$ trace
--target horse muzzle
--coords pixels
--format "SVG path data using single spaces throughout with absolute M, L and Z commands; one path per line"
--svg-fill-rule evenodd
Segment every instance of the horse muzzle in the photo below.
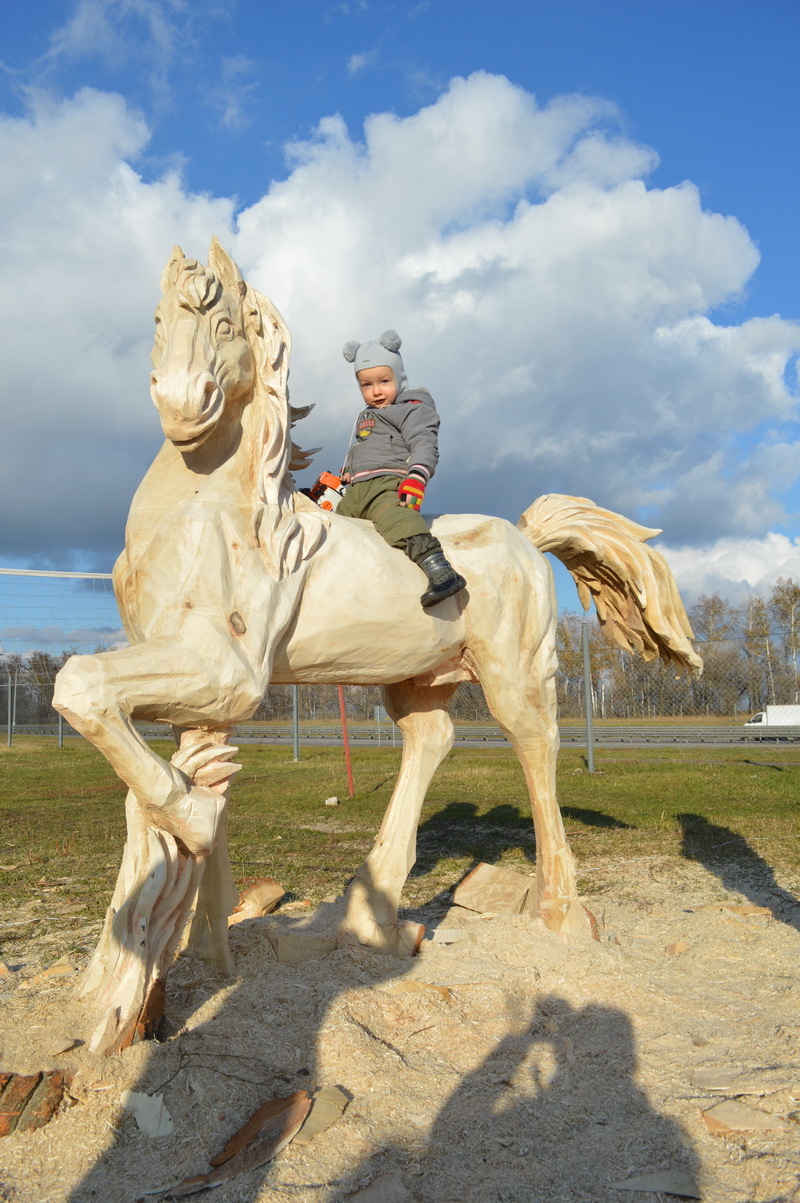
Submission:
M 205 440 L 217 424 L 225 409 L 225 393 L 211 375 L 205 373 L 198 377 L 187 387 L 184 379 L 183 397 L 177 398 L 167 382 L 154 373 L 151 379 L 151 396 L 160 414 L 162 430 L 166 438 L 181 450 L 193 450 Z

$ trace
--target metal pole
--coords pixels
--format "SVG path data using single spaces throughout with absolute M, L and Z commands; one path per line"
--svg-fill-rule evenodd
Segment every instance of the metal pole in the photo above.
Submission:
M 294 762 L 298 762 L 300 758 L 299 723 L 299 685 L 292 685 L 293 730 L 293 758 Z
M 12 726 L 14 729 L 16 725 L 17 696 L 18 692 L 18 673 L 16 670 L 14 674 L 13 697 Z
M 7 687 L 8 691 L 7 702 L 7 743 L 9 747 L 12 745 L 12 685 L 10 671 L 7 675 Z
M 58 747 L 63 749 L 64 731 L 64 726 L 63 715 L 58 711 Z
M 584 681 L 587 757 L 587 766 L 589 773 L 594 772 L 593 710 L 592 687 L 589 648 L 588 616 L 584 615 L 582 619 L 582 641 Z
M 345 755 L 349 795 L 350 799 L 354 797 L 354 790 L 353 775 L 345 706 L 345 700 L 342 684 L 338 685 L 338 691 L 341 725 Z

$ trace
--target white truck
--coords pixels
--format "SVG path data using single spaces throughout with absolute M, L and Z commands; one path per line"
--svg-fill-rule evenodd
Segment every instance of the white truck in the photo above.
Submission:
M 800 705 L 767 705 L 763 711 L 756 714 L 743 725 L 750 727 L 800 727 Z

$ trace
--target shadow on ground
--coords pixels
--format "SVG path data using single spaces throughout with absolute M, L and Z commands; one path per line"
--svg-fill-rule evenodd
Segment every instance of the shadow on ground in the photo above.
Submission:
M 770 907 L 775 917 L 800 932 L 800 901 L 778 885 L 773 869 L 744 837 L 727 827 L 712 823 L 703 816 L 689 813 L 677 814 L 682 831 L 682 854 L 686 859 L 698 862 L 718 877 L 727 889 L 742 894 L 755 904 Z
M 697 1181 L 698 1155 L 678 1123 L 653 1109 L 636 1080 L 637 1054 L 630 1018 L 621 1009 L 592 1003 L 583 1008 L 552 992 L 533 999 L 516 996 L 507 1033 L 471 1072 L 459 1072 L 455 1048 L 453 1065 L 420 1058 L 412 1035 L 397 1033 L 381 1054 L 384 1067 L 380 1090 L 374 1097 L 361 1091 L 337 1127 L 340 1145 L 357 1150 L 352 1168 L 327 1176 L 313 1158 L 290 1155 L 235 1178 L 212 1192 L 218 1203 L 255 1203 L 256 1200 L 323 1199 L 325 1203 L 340 1203 L 371 1182 L 370 1203 L 395 1197 L 420 1201 L 459 1200 L 459 1203 L 486 1203 L 489 1200 L 563 1199 L 564 1203 L 599 1203 L 618 1196 L 609 1183 L 657 1168 L 684 1170 Z M 307 964 L 301 969 L 253 960 L 254 951 L 244 952 L 237 985 L 215 1016 L 155 1047 L 135 1089 L 162 1094 L 176 1131 L 157 1143 L 124 1121 L 117 1141 L 70 1196 L 71 1203 L 130 1203 L 187 1172 L 204 1171 L 208 1159 L 263 1100 L 324 1084 L 316 1056 L 320 1041 L 343 1040 L 341 1009 L 333 1029 L 328 1026 L 331 1009 L 347 991 L 362 993 L 406 974 L 409 964 L 360 949 L 343 950 Z M 375 1101 L 386 1097 L 417 1099 L 427 1089 L 438 1090 L 443 1074 L 456 1084 L 428 1128 L 418 1115 L 403 1125 L 406 1135 L 398 1142 L 396 1114 L 391 1118 L 375 1113 Z M 175 1000 L 168 1007 L 185 1026 L 187 971 L 203 974 L 203 966 L 192 960 L 176 975 Z M 359 1027 L 375 1040 L 383 994 L 353 1016 Z M 213 989 L 220 981 L 210 972 L 203 979 Z M 357 1014 L 375 1015 L 366 1027 Z M 364 1149 L 365 1120 L 371 1148 Z M 365 1056 L 353 1046 L 352 1059 Z
M 632 1165 L 685 1171 L 697 1182 L 699 1161 L 679 1124 L 654 1110 L 635 1081 L 637 1060 L 630 1018 L 621 1010 L 605 1006 L 573 1007 L 569 1001 L 551 993 L 534 1002 L 518 1031 L 503 1038 L 476 1070 L 464 1075 L 436 1118 L 425 1147 L 410 1158 L 406 1147 L 384 1147 L 365 1163 L 358 1177 L 374 1182 L 369 1199 L 377 1201 L 382 1180 L 387 1188 L 399 1180 L 415 1199 L 484 1203 L 488 1200 L 561 1200 L 582 1203 L 628 1197 L 609 1188 L 612 1181 L 628 1178 Z

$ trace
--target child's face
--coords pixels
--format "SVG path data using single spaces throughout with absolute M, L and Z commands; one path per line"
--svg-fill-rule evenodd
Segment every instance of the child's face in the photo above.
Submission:
M 357 378 L 364 402 L 372 408 L 383 408 L 393 404 L 397 396 L 397 388 L 393 372 L 388 366 L 379 366 L 372 368 L 359 370 Z

